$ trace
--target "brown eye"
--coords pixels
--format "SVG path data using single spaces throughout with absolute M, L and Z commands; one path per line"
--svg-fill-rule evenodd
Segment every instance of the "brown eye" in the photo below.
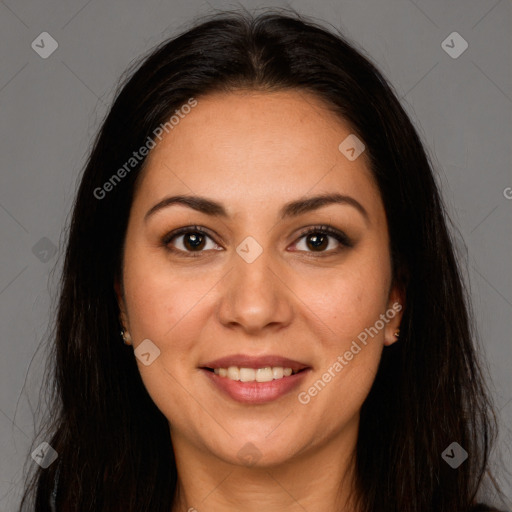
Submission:
M 162 241 L 163 245 L 173 252 L 178 253 L 183 253 L 183 255 L 199 256 L 203 251 L 219 248 L 213 240 L 206 232 L 197 226 L 180 228 L 166 235 Z M 208 241 L 212 242 L 208 247 Z
M 352 247 L 353 245 L 352 241 L 342 232 L 330 226 L 317 226 L 309 229 L 302 233 L 300 239 L 305 239 L 305 249 L 299 248 L 300 242 L 294 246 L 300 250 L 305 250 L 306 252 L 329 253 L 336 252 L 344 248 Z M 331 243 L 332 239 L 334 239 L 335 243 Z
M 205 242 L 205 236 L 199 233 L 192 232 L 187 234 L 183 235 L 183 244 L 187 250 L 200 250 L 204 248 Z
M 306 236 L 306 245 L 314 251 L 323 250 L 328 246 L 329 242 L 329 235 L 321 234 L 310 234 Z

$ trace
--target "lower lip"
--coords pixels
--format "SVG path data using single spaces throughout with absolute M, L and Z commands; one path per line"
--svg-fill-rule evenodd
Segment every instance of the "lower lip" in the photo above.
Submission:
M 267 382 L 245 382 L 237 381 L 217 375 L 209 370 L 201 369 L 215 386 L 221 391 L 237 402 L 255 404 L 263 404 L 280 398 L 298 387 L 310 369 L 306 369 L 298 373 L 285 377 Z

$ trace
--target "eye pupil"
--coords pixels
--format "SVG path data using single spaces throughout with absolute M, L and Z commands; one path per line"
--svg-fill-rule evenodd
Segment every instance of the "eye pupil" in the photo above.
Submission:
M 328 241 L 328 237 L 324 234 L 310 234 L 307 238 L 308 242 L 308 246 L 310 246 L 310 242 L 312 243 L 311 247 L 315 250 L 322 249 L 320 248 L 325 248 L 325 242 Z
M 196 249 L 201 248 L 204 243 L 204 237 L 201 235 L 197 233 L 190 233 L 184 236 L 184 244 L 187 248 Z

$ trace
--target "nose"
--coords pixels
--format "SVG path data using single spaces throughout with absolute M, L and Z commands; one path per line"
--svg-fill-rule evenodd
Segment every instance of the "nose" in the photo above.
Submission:
M 291 322 L 293 315 L 293 294 L 279 265 L 272 256 L 269 250 L 265 250 L 253 261 L 249 263 L 237 253 L 233 254 L 232 268 L 220 283 L 221 289 L 221 297 L 218 312 L 219 321 L 226 327 L 232 329 L 239 329 L 249 334 L 255 335 L 270 330 L 280 330 Z

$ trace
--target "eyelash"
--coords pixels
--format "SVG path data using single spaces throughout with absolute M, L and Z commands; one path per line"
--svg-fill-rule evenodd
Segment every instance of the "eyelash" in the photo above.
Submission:
M 353 247 L 353 243 L 346 234 L 329 225 L 319 225 L 307 228 L 300 233 L 298 240 L 312 233 L 329 235 L 335 239 L 341 244 L 342 248 L 322 252 L 306 251 L 319 257 L 328 256 L 340 251 L 344 248 L 349 248 Z M 166 249 L 173 253 L 183 255 L 186 257 L 200 257 L 204 251 L 184 251 L 173 247 L 169 245 L 173 239 L 183 234 L 192 233 L 197 233 L 203 236 L 207 236 L 213 240 L 209 233 L 197 225 L 180 228 L 167 234 L 163 237 L 162 242 Z

